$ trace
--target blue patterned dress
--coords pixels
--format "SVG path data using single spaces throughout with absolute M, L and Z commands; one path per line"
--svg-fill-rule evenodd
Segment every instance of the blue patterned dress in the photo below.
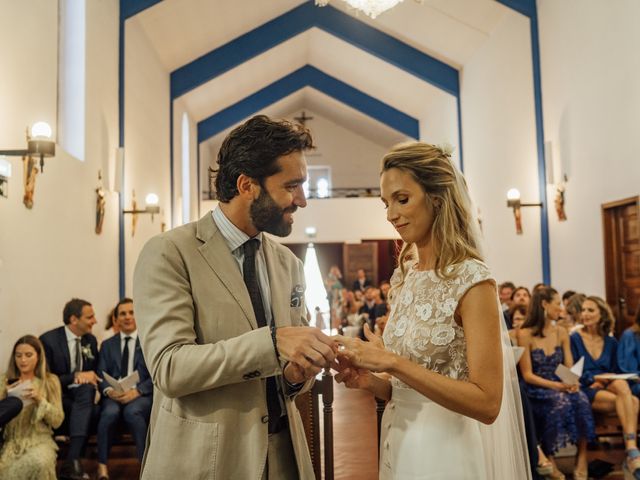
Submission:
M 623 333 L 620 339 L 617 352 L 617 361 L 620 371 L 624 373 L 633 373 L 640 374 L 640 336 L 634 329 L 630 328 Z M 636 396 L 640 397 L 640 382 L 630 382 L 630 386 L 632 391 Z
M 574 393 L 562 392 L 542 387 L 527 384 L 527 393 L 533 410 L 538 437 L 543 451 L 548 455 L 553 455 L 561 448 L 570 443 L 576 444 L 579 439 L 586 438 L 590 441 L 595 439 L 595 426 L 590 403 L 586 395 L 581 391 Z M 563 362 L 563 350 L 561 346 L 557 346 L 552 354 L 546 355 L 542 348 L 531 349 L 532 370 L 534 374 L 551 381 L 561 381 L 554 373 L 558 365 Z

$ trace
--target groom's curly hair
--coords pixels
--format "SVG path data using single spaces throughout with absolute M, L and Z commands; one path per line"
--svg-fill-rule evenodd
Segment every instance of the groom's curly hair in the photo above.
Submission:
M 237 185 L 237 179 L 242 173 L 258 181 L 261 185 L 264 179 L 280 172 L 280 167 L 277 162 L 278 158 L 298 151 L 303 151 L 314 148 L 310 131 L 302 125 L 293 123 L 287 120 L 274 120 L 264 115 L 257 115 L 236 128 L 225 138 L 218 154 L 218 168 L 210 171 L 215 177 L 215 186 L 217 199 L 221 202 L 227 203 L 238 194 Z

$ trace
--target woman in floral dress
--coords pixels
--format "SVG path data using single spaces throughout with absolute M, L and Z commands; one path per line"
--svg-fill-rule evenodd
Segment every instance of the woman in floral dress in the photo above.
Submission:
M 42 344 L 35 336 L 27 335 L 19 339 L 14 345 L 7 373 L 0 376 L 0 399 L 6 397 L 8 388 L 7 379 L 19 379 L 18 382 L 31 382 L 30 387 L 21 395 L 25 405 L 20 414 L 7 424 L 4 433 L 4 442 L 0 455 L 0 479 L 5 480 L 56 480 L 55 470 L 57 446 L 53 440 L 53 429 L 59 427 L 64 417 L 61 400 L 61 389 L 58 377 L 47 372 L 46 361 Z M 10 387 L 15 387 L 17 383 L 11 383 Z

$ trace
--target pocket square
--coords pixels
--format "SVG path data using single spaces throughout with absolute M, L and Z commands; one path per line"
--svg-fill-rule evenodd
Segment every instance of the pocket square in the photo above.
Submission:
M 291 294 L 290 307 L 301 307 L 303 303 L 304 289 L 302 285 L 298 284 L 292 289 Z

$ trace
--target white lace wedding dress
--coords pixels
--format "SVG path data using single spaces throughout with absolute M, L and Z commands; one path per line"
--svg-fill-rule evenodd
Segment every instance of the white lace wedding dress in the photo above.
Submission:
M 440 406 L 393 377 L 392 382 L 392 397 L 386 407 L 382 422 L 380 453 L 380 479 L 410 480 L 459 480 L 466 479 L 489 480 L 510 480 L 530 478 L 526 456 L 526 444 L 522 445 L 522 415 L 502 420 L 502 427 L 512 428 L 512 435 L 507 428 L 500 430 L 500 421 L 490 427 Z M 417 271 L 414 265 L 408 265 L 404 283 L 395 294 L 391 303 L 391 312 L 383 337 L 386 348 L 428 369 L 458 380 L 467 380 L 469 372 L 466 357 L 466 342 L 463 329 L 454 321 L 454 313 L 461 298 L 473 285 L 493 278 L 485 264 L 476 260 L 467 260 L 459 265 L 457 275 L 451 280 L 440 279 L 433 271 Z M 505 402 L 515 403 L 520 401 L 505 395 L 501 415 L 507 413 Z M 391 286 L 399 285 L 400 271 L 395 271 Z M 505 393 L 514 386 L 505 382 Z M 513 447 L 513 452 L 496 450 L 497 448 L 507 450 Z M 521 405 L 510 406 L 519 410 Z

